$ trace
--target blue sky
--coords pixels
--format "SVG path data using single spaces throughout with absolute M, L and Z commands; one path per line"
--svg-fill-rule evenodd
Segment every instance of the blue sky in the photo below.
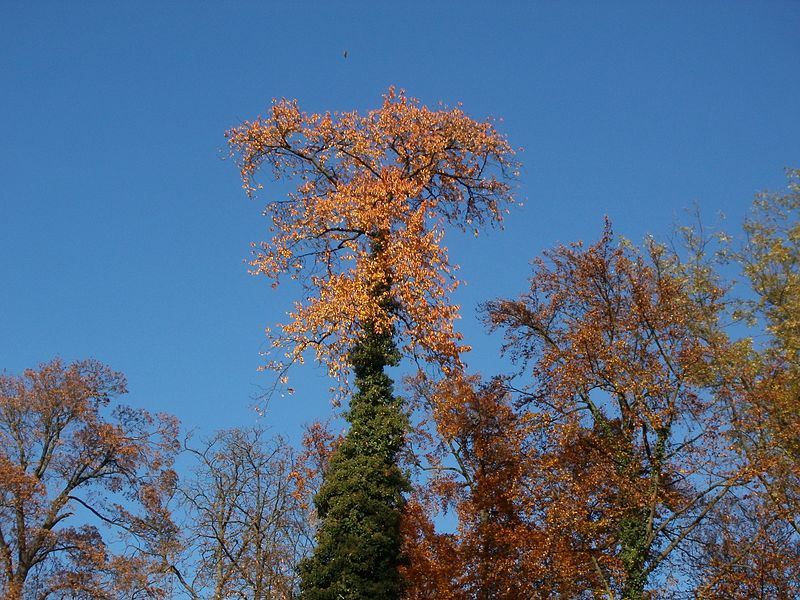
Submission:
M 648 232 L 664 238 L 695 203 L 710 222 L 722 211 L 736 230 L 756 190 L 784 188 L 783 167 L 800 166 L 800 35 L 800 3 L 794 2 L 428 2 L 163 2 L 2 3 L 0 10 L 0 182 L 0 368 L 14 373 L 52 358 L 96 357 L 128 375 L 131 405 L 176 413 L 187 426 L 209 434 L 214 428 L 255 423 L 251 399 L 271 384 L 271 374 L 258 372 L 265 327 L 281 321 L 296 288 L 271 289 L 268 281 L 246 275 L 249 244 L 266 236 L 263 203 L 286 192 L 286 186 L 268 187 L 260 201 L 245 198 L 233 163 L 222 160 L 225 130 L 264 111 L 272 97 L 296 97 L 307 111 L 374 108 L 392 83 L 427 103 L 460 101 L 473 117 L 495 116 L 525 164 L 517 195 L 525 204 L 510 215 L 505 231 L 446 241 L 468 284 L 458 294 L 464 317 L 460 326 L 476 350 L 467 362 L 487 375 L 508 368 L 496 355 L 498 340 L 486 337 L 474 314 L 479 301 L 523 291 L 530 259 L 557 243 L 598 238 L 606 213 L 618 233 L 637 241 Z M 271 399 L 264 422 L 275 430 L 296 438 L 302 424 L 330 413 L 323 370 L 308 366 L 294 373 L 295 397 Z

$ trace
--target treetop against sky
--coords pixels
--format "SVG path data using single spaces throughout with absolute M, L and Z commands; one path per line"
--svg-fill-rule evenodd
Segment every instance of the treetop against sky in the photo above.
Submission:
M 481 224 L 499 224 L 513 201 L 510 179 L 519 174 L 511 146 L 489 121 L 474 121 L 458 107 L 431 109 L 391 87 L 379 107 L 362 116 L 356 112 L 312 114 L 301 112 L 295 100 L 274 101 L 269 116 L 248 122 L 226 133 L 233 153 L 240 165 L 245 188 L 251 195 L 262 187 L 254 179 L 262 166 L 270 166 L 276 178 L 290 179 L 298 188 L 284 199 L 272 200 L 266 210 L 271 218 L 272 239 L 261 243 L 251 264 L 254 274 L 263 274 L 277 282 L 285 275 L 303 282 L 305 301 L 297 301 L 290 319 L 272 339 L 273 347 L 286 349 L 286 360 L 272 360 L 269 366 L 283 372 L 310 349 L 334 378 L 347 375 L 347 355 L 366 323 L 380 331 L 393 330 L 405 343 L 405 352 L 449 370 L 462 367 L 461 354 L 469 349 L 453 326 L 460 313 L 450 297 L 459 284 L 442 241 L 446 225 L 472 230 L 477 237 Z

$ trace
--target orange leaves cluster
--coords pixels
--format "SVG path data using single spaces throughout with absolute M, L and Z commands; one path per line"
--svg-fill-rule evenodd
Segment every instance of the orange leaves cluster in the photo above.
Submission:
M 609 394 L 615 415 L 622 419 L 624 428 L 644 424 L 652 430 L 670 427 L 680 412 L 700 409 L 702 402 L 691 385 L 681 385 L 689 381 L 701 383 L 704 360 L 710 358 L 705 343 L 694 331 L 697 320 L 703 317 L 685 290 L 680 279 L 669 272 L 670 266 L 662 248 L 651 242 L 645 258 L 625 242 L 615 246 L 608 226 L 601 241 L 586 250 L 579 244 L 545 253 L 549 264 L 542 259 L 536 260 L 530 290 L 519 300 L 498 300 L 487 304 L 488 321 L 492 328 L 502 328 L 506 334 L 506 348 L 517 361 L 535 361 L 534 374 L 540 383 L 536 395 L 556 404 L 556 410 L 565 411 L 577 402 L 580 408 L 592 411 L 596 408 L 591 394 L 601 391 Z
M 304 283 L 307 297 L 295 305 L 289 319 L 273 337 L 273 346 L 285 350 L 285 360 L 272 361 L 269 366 L 281 370 L 313 348 L 317 360 L 326 365 L 335 378 L 347 374 L 346 354 L 366 322 L 380 331 L 391 328 L 404 342 L 404 350 L 449 369 L 460 366 L 460 354 L 467 349 L 453 325 L 459 311 L 447 296 L 459 284 L 442 242 L 446 224 L 466 229 L 499 222 L 512 199 L 508 180 L 517 170 L 511 147 L 489 122 L 474 121 L 459 108 L 432 110 L 390 88 L 380 108 L 361 115 L 355 112 L 315 114 L 302 113 L 296 101 L 275 101 L 268 116 L 240 125 L 227 133 L 232 155 L 238 159 L 245 188 L 251 195 L 261 187 L 254 179 L 263 164 L 271 167 L 276 177 L 294 180 L 299 186 L 287 199 L 270 202 L 266 211 L 272 219 L 271 240 L 262 243 L 251 263 L 254 273 L 267 275 L 277 283 L 285 274 Z
M 726 502 L 724 516 L 705 531 L 705 548 L 703 554 L 695 558 L 699 577 L 697 597 L 710 599 L 747 598 L 796 598 L 800 593 L 800 543 L 797 538 L 797 531 L 783 515 L 777 514 L 769 502 L 743 502 Z
M 541 413 L 518 413 L 511 404 L 511 396 L 501 380 L 482 383 L 477 377 L 453 378 L 436 383 L 415 381 L 418 402 L 424 403 L 435 421 L 436 433 L 424 441 L 424 431 L 415 431 L 417 455 L 428 478 L 415 492 L 404 515 L 405 547 L 410 562 L 403 572 L 409 583 L 408 598 L 488 598 L 507 599 L 544 597 L 577 597 L 582 589 L 591 588 L 596 577 L 587 551 L 575 542 L 586 534 L 586 523 L 576 506 L 581 501 L 568 486 L 580 480 L 579 473 L 573 478 L 550 456 L 538 451 L 551 422 Z M 452 509 L 458 517 L 458 529 L 452 533 L 437 533 L 431 515 Z
M 528 456 L 524 450 L 526 429 L 516 418 L 507 402 L 507 394 L 497 381 L 484 386 L 475 378 L 454 377 L 432 385 L 420 379 L 415 382 L 418 400 L 425 403 L 436 424 L 437 435 L 429 437 L 427 444 L 418 439 L 419 448 L 427 448 L 428 481 L 417 490 L 405 513 L 405 552 L 411 557 L 404 576 L 410 581 L 409 598 L 471 598 L 476 597 L 509 598 L 532 597 L 531 580 L 535 564 L 530 559 L 530 551 L 542 541 L 537 526 L 527 519 L 524 500 L 519 488 L 529 467 Z M 453 507 L 460 519 L 457 534 L 437 534 L 429 517 L 443 507 Z M 443 446 L 436 447 L 435 439 Z

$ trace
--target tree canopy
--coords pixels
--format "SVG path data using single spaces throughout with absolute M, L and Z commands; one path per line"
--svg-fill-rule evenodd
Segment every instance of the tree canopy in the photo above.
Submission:
M 112 397 L 126 392 L 125 376 L 96 361 L 80 361 L 66 366 L 58 359 L 18 376 L 0 375 L 0 590 L 5 598 L 119 598 L 140 595 L 164 599 L 168 594 L 160 573 L 163 564 L 158 557 L 174 552 L 177 532 L 165 502 L 176 484 L 176 474 L 171 465 L 178 448 L 176 418 L 121 406 L 107 412 Z M 125 543 L 111 543 L 121 538 Z
M 478 122 L 464 113 L 460 107 L 431 109 L 390 87 L 380 108 L 361 115 L 355 112 L 307 114 L 292 100 L 275 101 L 268 115 L 230 130 L 227 134 L 233 156 L 237 157 L 246 190 L 253 195 L 261 186 L 255 179 L 261 166 L 270 166 L 275 176 L 297 182 L 297 188 L 287 199 L 271 201 L 266 211 L 271 218 L 271 239 L 260 244 L 251 263 L 254 272 L 278 280 L 287 275 L 305 283 L 305 295 L 273 338 L 273 346 L 286 349 L 285 358 L 269 364 L 281 371 L 287 363 L 301 361 L 309 348 L 336 378 L 348 370 L 347 357 L 366 322 L 380 331 L 392 329 L 403 342 L 402 349 L 449 369 L 461 366 L 460 354 L 467 348 L 453 326 L 459 310 L 449 296 L 459 283 L 442 242 L 446 224 L 477 232 L 482 224 L 498 224 L 513 200 L 509 179 L 518 169 L 511 146 L 489 121 Z M 381 287 L 381 298 L 374 297 L 376 287 Z

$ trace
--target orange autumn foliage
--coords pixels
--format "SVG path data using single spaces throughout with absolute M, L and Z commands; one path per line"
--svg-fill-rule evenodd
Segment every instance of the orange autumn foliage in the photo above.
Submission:
M 533 488 L 545 480 L 554 485 L 545 461 L 539 458 L 534 445 L 542 420 L 534 415 L 521 415 L 514 409 L 509 392 L 501 378 L 483 384 L 477 376 L 431 382 L 418 378 L 413 382 L 417 403 L 426 406 L 421 412 L 429 414 L 436 432 L 428 431 L 426 423 L 420 423 L 414 433 L 416 462 L 427 474 L 426 480 L 417 487 L 404 515 L 405 551 L 410 560 L 403 573 L 409 584 L 406 597 L 419 600 L 439 598 L 513 600 L 521 598 L 577 597 L 594 582 L 594 571 L 584 572 L 586 559 L 557 525 L 543 521 L 540 503 L 546 492 L 544 487 Z M 432 519 L 438 514 L 452 510 L 458 518 L 458 528 L 450 534 L 437 531 Z
M 362 115 L 357 112 L 310 114 L 301 111 L 296 100 L 275 101 L 267 115 L 227 131 L 231 152 L 240 166 L 245 189 L 251 195 L 261 188 L 254 178 L 263 165 L 270 166 L 276 178 L 288 178 L 299 185 L 286 199 L 269 202 L 266 212 L 271 218 L 271 240 L 261 243 L 251 263 L 253 273 L 267 275 L 276 284 L 284 274 L 305 284 L 305 300 L 296 303 L 288 321 L 272 337 L 273 347 L 284 349 L 284 357 L 267 365 L 282 372 L 288 364 L 301 361 L 309 349 L 334 377 L 347 379 L 346 355 L 367 322 L 378 330 L 394 329 L 408 354 L 431 361 L 448 370 L 461 366 L 460 354 L 467 349 L 453 325 L 460 309 L 447 297 L 459 284 L 442 241 L 447 224 L 477 232 L 480 224 L 499 224 L 512 199 L 507 177 L 517 173 L 512 149 L 489 121 L 474 121 L 458 107 L 431 109 L 390 87 L 380 108 Z
M 155 415 L 121 406 L 108 415 L 106 408 L 113 396 L 126 392 L 124 376 L 95 361 L 80 361 L 67 366 L 56 360 L 18 376 L 0 375 L 0 596 L 12 600 L 23 598 L 117 598 L 143 596 L 163 599 L 170 595 L 163 579 L 166 559 L 177 551 L 177 532 L 165 501 L 175 488 L 176 476 L 170 465 L 178 449 L 176 419 L 166 415 Z
M 700 552 L 703 529 L 721 518 L 723 503 L 753 480 L 753 472 L 735 450 L 725 401 L 716 394 L 717 372 L 711 366 L 728 343 L 723 335 L 711 340 L 704 324 L 722 309 L 719 305 L 698 303 L 669 251 L 650 241 L 641 250 L 626 242 L 615 242 L 609 226 L 599 242 L 586 247 L 581 244 L 557 247 L 535 263 L 529 291 L 517 299 L 491 301 L 486 307 L 489 325 L 506 333 L 506 351 L 531 375 L 519 389 L 511 377 L 486 385 L 467 379 L 415 385 L 421 405 L 416 413 L 425 417 L 412 438 L 417 462 L 429 477 L 414 499 L 423 510 L 410 510 L 407 520 L 412 597 L 497 598 L 613 597 L 631 599 L 658 597 L 657 585 L 674 586 L 669 569 L 688 553 Z M 432 526 L 432 517 L 442 505 L 456 510 L 459 526 L 453 534 L 440 534 Z
M 428 454 L 424 458 L 433 475 L 417 489 L 405 513 L 405 550 L 410 560 L 404 574 L 409 584 L 407 598 L 481 598 L 506 599 L 532 597 L 536 577 L 530 555 L 542 540 L 538 526 L 528 519 L 517 488 L 529 467 L 529 455 L 525 450 L 526 426 L 517 419 L 508 403 L 508 394 L 498 380 L 484 385 L 476 378 L 454 377 L 432 385 L 418 378 L 416 386 L 418 400 L 426 403 L 436 426 L 436 434 L 428 437 Z M 430 517 L 440 508 L 452 508 L 458 517 L 458 531 L 452 534 L 437 534 Z
M 752 476 L 731 447 L 727 406 L 716 396 L 713 363 L 727 341 L 721 333 L 711 341 L 701 325 L 715 318 L 722 306 L 697 303 L 672 254 L 650 240 L 641 251 L 624 241 L 615 244 L 609 225 L 600 241 L 585 249 L 581 244 L 556 248 L 535 262 L 529 291 L 517 300 L 498 300 L 487 304 L 488 321 L 506 333 L 506 348 L 512 357 L 533 368 L 534 383 L 524 396 L 528 414 L 544 416 L 536 445 L 538 466 L 530 496 L 550 532 L 569 540 L 586 576 L 595 575 L 594 587 L 627 598 L 643 598 L 656 572 L 661 571 L 676 552 L 692 546 L 695 532 L 717 514 L 717 505 Z
M 717 520 L 703 532 L 704 536 L 702 552 L 691 558 L 696 567 L 698 582 L 696 597 L 709 600 L 740 598 L 759 600 L 797 598 L 800 594 L 800 543 L 795 529 L 780 512 L 776 512 L 770 501 L 761 502 L 757 494 L 725 503 L 723 517 Z

